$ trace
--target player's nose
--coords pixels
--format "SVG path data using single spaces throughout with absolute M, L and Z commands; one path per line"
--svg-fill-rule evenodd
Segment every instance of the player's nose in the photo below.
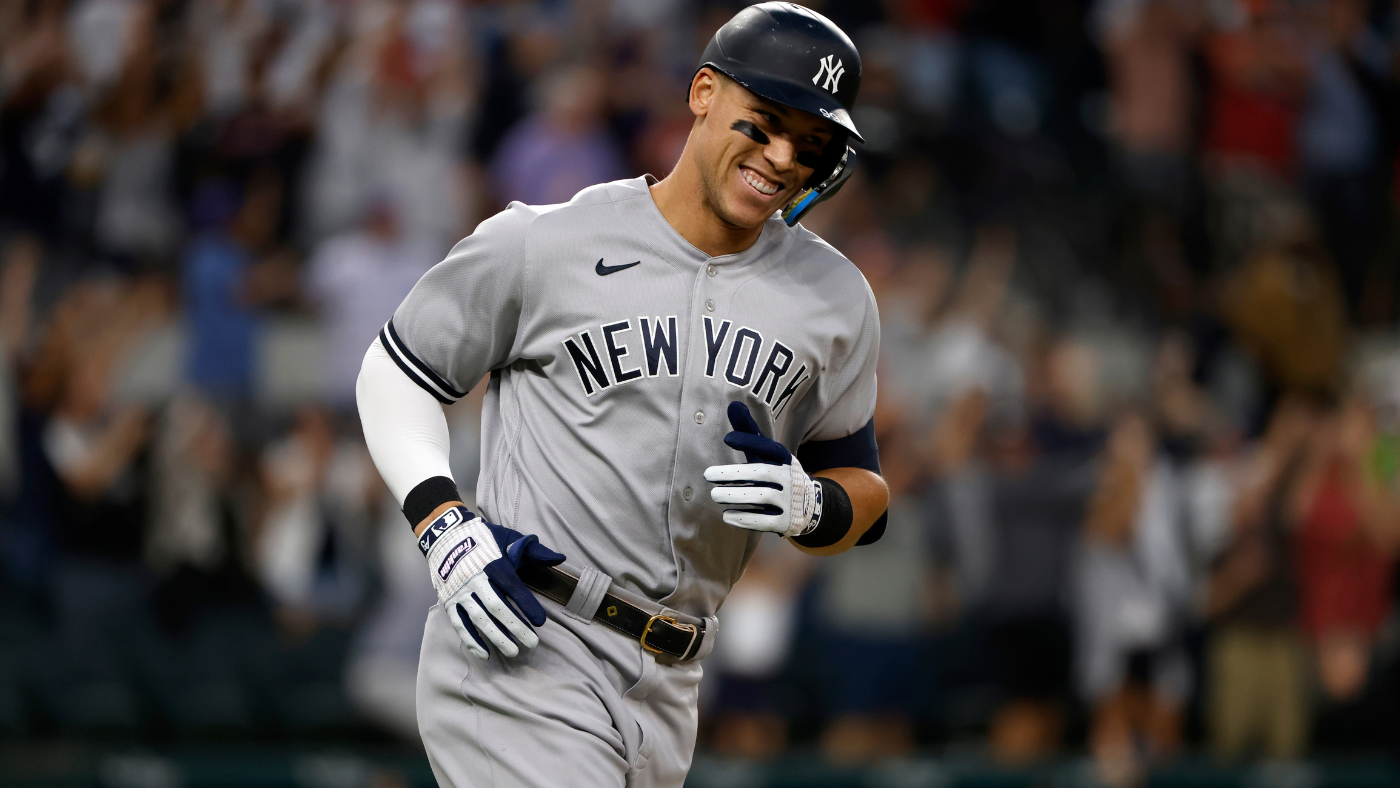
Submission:
M 788 172 L 796 166 L 797 149 L 793 142 L 784 135 L 771 135 L 769 144 L 764 147 L 764 156 L 774 168 L 777 174 L 783 174 Z

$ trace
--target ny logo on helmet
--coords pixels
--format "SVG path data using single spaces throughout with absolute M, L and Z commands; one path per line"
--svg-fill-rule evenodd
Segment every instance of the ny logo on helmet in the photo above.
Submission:
M 835 55 L 829 55 L 824 58 L 820 59 L 818 71 L 812 79 L 812 83 L 817 84 L 826 74 L 826 81 L 821 87 L 834 94 L 839 88 L 839 81 L 844 72 L 843 61 L 835 59 Z

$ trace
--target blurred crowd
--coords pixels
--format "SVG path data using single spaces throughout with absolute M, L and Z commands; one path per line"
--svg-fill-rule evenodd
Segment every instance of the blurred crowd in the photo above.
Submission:
M 865 58 L 857 125 L 867 137 L 856 178 L 805 222 L 861 267 L 881 304 L 883 338 L 877 430 L 893 503 L 883 541 L 821 561 L 766 540 L 721 612 L 724 634 L 706 667 L 701 747 L 758 758 L 809 742 L 847 763 L 903 754 L 923 746 L 971 747 L 1011 764 L 1087 748 L 1108 780 L 1125 783 L 1184 751 L 1287 760 L 1318 752 L 1383 749 L 1400 740 L 1400 652 L 1394 562 L 1400 534 L 1400 335 L 1395 330 L 1400 262 L 1400 6 L 1380 0 L 812 0 L 855 39 Z M 671 169 L 691 123 L 683 94 L 704 41 L 743 4 L 713 0 L 17 0 L 0 5 L 0 722 L 5 735 L 164 738 L 415 735 L 411 691 L 423 618 L 434 596 L 412 541 L 357 432 L 352 388 L 365 347 L 418 277 L 474 226 L 512 200 L 553 204 L 596 182 Z M 453 406 L 454 472 L 468 497 L 476 471 L 478 397 Z

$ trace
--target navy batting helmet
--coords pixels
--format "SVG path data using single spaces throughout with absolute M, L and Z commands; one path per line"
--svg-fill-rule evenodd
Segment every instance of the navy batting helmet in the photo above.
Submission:
M 793 3 L 767 2 L 745 8 L 718 30 L 705 49 L 696 70 L 709 67 L 729 77 L 760 97 L 826 118 L 837 126 L 840 134 L 833 140 L 803 191 L 783 211 L 783 219 L 792 226 L 814 205 L 834 194 L 850 175 L 857 154 L 845 144 L 847 135 L 863 142 L 850 114 L 859 91 L 861 76 L 861 57 L 850 39 L 832 22 L 816 12 Z

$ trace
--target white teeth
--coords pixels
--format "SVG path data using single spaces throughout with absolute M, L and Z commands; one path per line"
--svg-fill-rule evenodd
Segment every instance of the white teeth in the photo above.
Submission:
M 777 185 L 769 183 L 748 170 L 742 170 L 744 180 L 761 193 L 767 195 L 775 194 L 780 189 Z

